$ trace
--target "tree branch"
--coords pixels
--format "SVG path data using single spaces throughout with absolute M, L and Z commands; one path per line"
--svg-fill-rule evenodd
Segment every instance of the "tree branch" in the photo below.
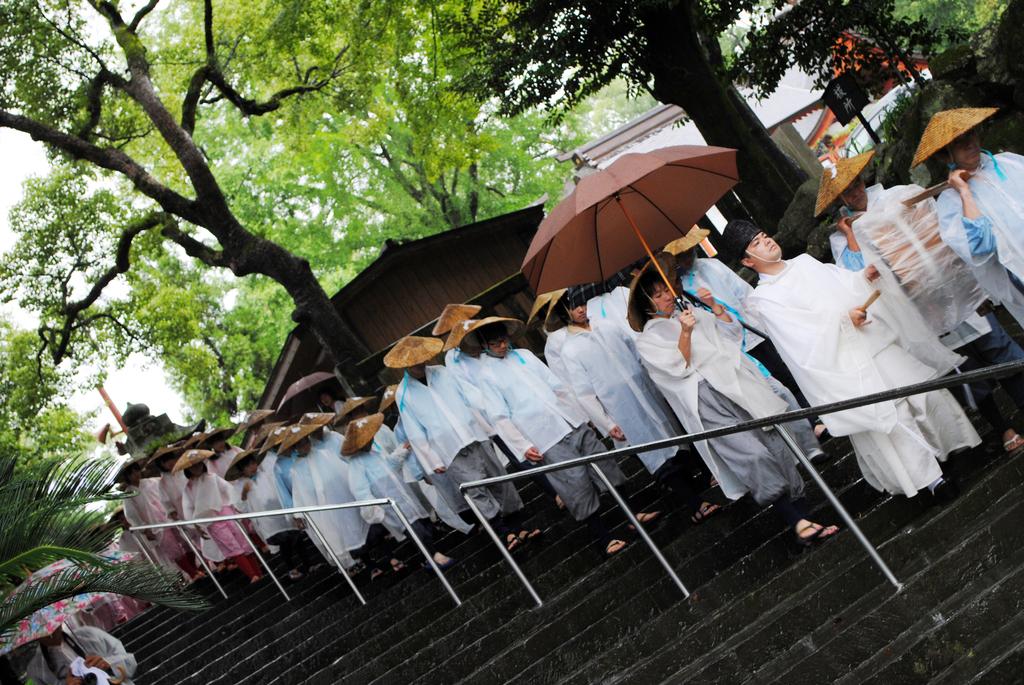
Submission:
M 221 251 L 215 250 L 182 230 L 173 222 L 167 222 L 161 230 L 162 235 L 182 247 L 189 256 L 203 262 L 209 266 L 216 267 L 231 268 L 231 260 Z
M 137 30 L 141 22 L 148 14 L 154 10 L 159 3 L 160 0 L 151 0 L 147 4 L 138 10 L 129 25 L 129 28 L 134 32 Z

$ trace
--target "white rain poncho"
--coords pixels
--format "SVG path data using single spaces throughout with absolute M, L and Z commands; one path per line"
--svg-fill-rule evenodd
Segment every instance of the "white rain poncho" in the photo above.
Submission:
M 418 498 L 396 472 L 390 466 L 386 460 L 371 450 L 365 450 L 344 458 L 348 461 L 349 473 L 349 485 L 356 499 L 391 498 L 411 524 L 415 520 L 429 518 L 429 513 L 423 507 Z M 405 540 L 405 529 L 400 520 L 392 509 L 386 505 L 372 508 L 363 508 L 362 515 L 365 520 L 383 523 L 396 540 Z
M 628 309 L 629 288 L 619 286 L 608 292 L 594 297 L 587 301 L 587 317 L 592 322 L 604 322 L 616 326 L 623 334 L 632 339 L 636 338 L 638 334 L 629 326 L 627 315 Z
M 590 331 L 571 326 L 564 348 L 564 358 L 575 395 L 593 423 L 606 437 L 616 424 L 626 435 L 625 445 L 646 443 L 679 435 L 679 429 L 663 399 L 641 364 L 631 336 L 627 337 L 618 326 L 600 320 L 592 321 Z M 640 453 L 636 455 L 652 475 L 679 450 L 677 446 Z
M 978 281 L 991 298 L 1002 304 L 1024 326 L 1024 295 L 1010 280 L 1009 273 L 1024 283 L 1024 157 L 1011 153 L 1001 153 L 991 158 L 983 154 L 981 166 L 968 182 L 978 208 L 991 223 L 991 229 L 996 241 L 996 251 L 981 255 L 972 255 L 964 223 L 962 202 L 956 189 L 947 189 L 938 197 L 936 204 L 942 238 L 973 270 Z
M 297 507 L 345 503 L 356 500 L 348 484 L 348 464 L 340 457 L 341 436 L 325 429 L 323 440 L 312 440 L 312 448 L 307 456 L 296 458 L 291 474 L 293 504 Z M 356 508 L 346 508 L 309 514 L 346 569 L 355 564 L 348 552 L 361 547 L 365 544 L 368 527 Z M 311 530 L 310 537 L 327 560 L 331 556 L 324 550 L 318 537 Z
M 209 471 L 223 478 L 225 477 L 234 456 L 242 451 L 239 447 L 231 446 L 221 452 L 217 453 L 217 459 L 211 458 L 205 462 Z
M 691 335 L 691 363 L 687 363 L 677 346 L 682 325 L 674 318 L 649 320 L 636 344 L 645 367 L 689 433 L 704 431 L 698 410 L 698 384 L 705 379 L 715 391 L 737 404 L 756 419 L 787 411 L 786 401 L 776 395 L 755 364 L 742 352 L 733 335 L 732 325 L 723 331 L 724 325 L 708 312 L 692 308 L 697 323 Z M 751 474 L 735 472 L 715 451 L 713 443 L 701 441 L 694 444 L 728 498 L 737 499 L 747 492 Z
M 487 357 L 490 387 L 485 392 L 494 392 L 498 402 L 492 404 L 495 414 L 488 417 L 507 446 L 520 461 L 524 461 L 526 452 L 532 445 L 542 453 L 556 444 L 578 426 L 588 421 L 585 413 L 579 408 L 566 385 L 530 351 L 523 349 L 511 349 L 504 358 Z
M 232 513 L 237 502 L 236 492 L 229 482 L 209 471 L 189 481 L 182 498 L 185 519 L 205 518 L 218 516 L 230 508 Z M 234 522 L 221 522 L 221 523 L 201 526 L 210 536 L 201 538 L 200 548 L 204 557 L 211 561 L 220 562 L 228 557 L 224 550 L 225 537 L 220 535 L 225 526 L 234 526 Z M 230 545 L 236 540 L 228 540 L 228 549 L 238 552 L 239 545 Z
M 134 493 L 135 496 L 124 500 L 124 517 L 131 526 L 149 525 L 168 522 L 168 517 L 161 499 L 160 482 L 159 478 L 142 478 L 138 488 L 129 485 L 124 489 L 128 493 Z M 125 533 L 125 539 L 132 539 L 133 544 L 140 544 L 132 538 L 136 536 L 142 539 L 149 551 L 155 555 L 156 559 L 161 565 L 174 570 L 179 570 L 174 561 L 186 554 L 186 549 L 176 529 L 170 528 Z
M 577 413 L 586 413 L 573 391 L 568 370 L 562 352 L 564 346 L 567 340 L 568 331 L 566 325 L 552 332 L 546 332 L 546 337 L 544 351 L 544 360 L 551 372 L 560 379 L 566 389 L 565 399 L 573 405 L 573 411 Z
M 915 184 L 890 188 L 869 195 L 868 210 L 853 222 L 853 228 L 866 263 L 879 269 L 880 278 L 877 285 L 887 302 L 906 294 L 935 334 L 941 336 L 955 330 L 961 323 L 975 316 L 975 312 L 986 296 L 968 265 L 942 239 L 934 199 L 924 200 L 909 209 L 902 201 L 924 190 Z
M 464 396 L 469 396 L 479 388 L 486 384 L 488 375 L 486 365 L 480 357 L 475 357 L 462 351 L 456 347 L 445 354 L 445 368 L 452 372 Z M 496 434 L 494 427 L 490 424 L 485 411 L 470 403 L 471 410 L 481 428 L 490 436 Z
M 426 383 L 416 380 L 406 373 L 396 392 L 396 401 L 402 420 L 402 426 L 416 456 L 425 472 L 432 473 L 439 468 L 447 468 L 461 449 L 470 444 L 488 440 L 488 435 L 471 411 L 470 406 L 484 407 L 487 401 L 476 387 L 469 388 L 474 402 L 468 401 L 452 371 L 445 367 L 433 365 L 426 367 Z
M 700 288 L 705 288 L 711 292 L 717 302 L 724 306 L 734 320 L 744 321 L 743 302 L 754 288 L 718 259 L 695 257 L 691 268 L 679 274 L 679 282 L 684 291 L 696 297 Z M 738 326 L 736 332 L 740 339 L 743 350 L 750 351 L 764 339 Z
M 256 473 L 252 478 L 242 477 L 235 481 L 238 492 L 238 507 L 240 511 L 247 512 L 270 511 L 284 508 L 279 496 L 274 477 L 274 469 L 277 459 L 277 453 L 271 450 L 260 464 Z M 257 532 L 264 541 L 268 541 L 275 534 L 295 528 L 290 517 L 277 516 L 250 519 Z M 247 481 L 252 483 L 246 498 L 242 499 L 241 491 Z

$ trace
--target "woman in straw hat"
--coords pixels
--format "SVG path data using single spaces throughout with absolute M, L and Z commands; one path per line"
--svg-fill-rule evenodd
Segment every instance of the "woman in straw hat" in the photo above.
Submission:
M 536 463 L 557 463 L 606 450 L 587 421 L 588 417 L 565 400 L 568 389 L 555 374 L 529 351 L 510 348 L 510 335 L 518 321 L 499 320 L 485 323 L 475 330 L 486 353 L 490 381 L 485 392 L 493 394 L 498 401 L 488 403 L 491 421 L 503 439 L 520 460 Z M 586 524 L 606 555 L 616 554 L 626 546 L 625 540 L 614 539 L 598 513 L 603 485 L 591 468 L 574 467 L 546 474 L 549 480 L 572 517 Z M 622 484 L 626 478 L 614 460 L 605 460 L 598 465 L 614 485 Z M 639 515 L 640 520 L 653 520 L 657 513 Z
M 943 239 L 935 199 L 927 198 L 907 207 L 904 201 L 918 197 L 923 189 L 916 185 L 895 186 L 887 189 L 878 184 L 867 188 L 860 173 L 874 152 L 839 162 L 839 173 L 833 178 L 826 172 L 819 192 L 817 209 L 823 211 L 838 198 L 848 216 L 840 221 L 859 236 L 858 250 L 862 246 L 861 266 L 878 275 L 873 282 L 889 303 L 902 302 L 902 306 L 916 309 L 930 329 L 946 347 L 968 359 L 957 368 L 966 371 L 1024 358 L 1024 351 L 1007 333 L 986 300 L 987 296 L 971 268 Z M 963 406 L 975 404 L 984 417 L 1001 435 L 1005 452 L 1013 452 L 1024 448 L 1024 441 L 1001 410 L 993 395 L 997 381 L 982 381 L 970 384 L 970 397 L 962 387 L 951 389 Z M 1018 407 L 1024 409 L 1024 373 L 999 381 Z
M 567 340 L 563 350 L 567 368 L 575 395 L 587 413 L 593 426 L 615 441 L 617 447 L 666 439 L 682 433 L 679 423 L 642 366 L 633 338 L 621 334 L 617 327 L 600 320 L 592 323 L 588 318 L 586 306 L 583 302 L 570 309 L 568 299 L 556 305 L 565 309 L 569 319 Z M 681 448 L 670 447 L 639 453 L 638 457 L 646 469 L 658 482 L 672 491 L 688 509 L 694 523 L 699 523 L 716 511 L 716 506 L 700 500 L 690 486 L 682 458 L 676 457 Z
M 348 465 L 341 458 L 341 436 L 328 429 L 335 416 L 331 413 L 311 413 L 302 416 L 298 423 L 286 428 L 284 437 L 277 448 L 280 480 L 287 481 L 292 499 L 290 506 L 299 507 L 347 503 L 356 500 L 348 484 Z M 357 574 L 362 568 L 351 553 L 365 543 L 368 527 L 356 509 L 338 509 L 309 514 L 349 575 Z M 324 558 L 333 562 L 330 554 L 315 534 L 312 539 Z
M 404 433 L 423 470 L 440 481 L 449 480 L 456 488 L 463 483 L 507 473 L 488 448 L 489 432 L 471 411 L 471 407 L 483 407 L 488 400 L 476 386 L 459 383 L 450 370 L 443 366 L 426 364 L 439 354 L 444 343 L 436 338 L 409 336 L 400 340 L 384 359 L 385 366 L 406 371 L 396 393 Z M 510 550 L 540 534 L 539 530 L 527 531 L 517 524 L 524 504 L 511 482 L 475 489 L 463 494 L 473 500 L 484 517 L 503 535 Z
M 747 266 L 759 274 L 758 285 L 746 301 L 748 313 L 771 337 L 808 399 L 815 404 L 828 404 L 942 376 L 964 360 L 944 347 L 912 308 L 905 312 L 883 297 L 871 305 L 870 320 L 867 308 L 873 289 L 863 272 L 852 272 L 802 254 L 784 261 L 778 244 L 748 221 L 730 221 L 723 235 L 723 244 Z M 821 418 L 833 436 L 849 436 L 866 480 L 877 489 L 911 497 L 927 487 L 942 502 L 956 495 L 955 485 L 945 480 L 938 462 L 954 451 L 976 446 L 981 440 L 950 392 L 942 390 L 829 414 Z
M 374 436 L 383 424 L 383 414 L 378 413 L 349 422 L 342 447 L 342 454 L 349 465 L 349 485 L 356 498 L 362 500 L 390 498 L 410 523 L 440 568 L 449 568 L 456 561 L 436 550 L 434 542 L 433 530 L 429 520 L 429 514 L 421 505 L 418 498 L 391 468 L 387 462 L 372 450 Z M 395 512 L 390 507 L 378 506 L 361 508 L 360 513 L 369 524 L 381 524 L 397 542 L 406 538 L 405 528 Z M 397 572 L 398 567 L 392 559 L 392 566 Z
M 913 160 L 915 166 L 934 156 L 947 165 L 949 187 L 938 196 L 936 204 L 943 239 L 973 270 L 978 281 L 993 300 L 1003 305 L 1024 326 L 1024 214 L 1024 156 L 1006 152 L 994 155 L 981 147 L 977 127 L 998 112 L 996 108 L 965 108 L 939 112 L 929 121 Z
M 678 314 L 673 297 L 655 268 L 644 268 L 631 285 L 630 324 L 642 333 L 636 344 L 646 367 L 689 433 L 732 425 L 749 419 L 779 413 L 796 406 L 790 394 L 787 400 L 780 396 L 781 384 L 762 375 L 757 365 L 741 352 L 733 330 L 738 324 L 725 310 L 714 313 L 692 307 Z M 737 499 L 749 492 L 760 506 L 771 506 L 793 531 L 798 543 L 809 544 L 837 533 L 836 527 L 825 527 L 809 520 L 803 503 L 804 483 L 784 442 L 775 432 L 752 430 L 696 443 L 697 448 L 728 498 Z M 821 452 L 808 426 L 800 432 L 803 449 Z M 664 252 L 658 257 L 663 270 L 672 268 L 672 256 Z
M 208 450 L 191 449 L 185 452 L 175 465 L 174 470 L 184 473 L 188 481 L 183 497 L 184 512 L 188 520 L 230 515 L 238 512 L 234 506 L 234 493 L 231 485 L 219 476 L 209 471 L 205 463 L 213 453 Z M 211 540 L 216 544 L 224 558 L 234 563 L 254 584 L 262 579 L 262 571 L 243 533 L 233 521 L 221 521 L 199 527 L 204 541 Z
M 146 459 L 133 459 L 120 469 L 115 480 L 125 492 L 134 496 L 124 500 L 124 518 L 129 526 L 136 526 L 164 523 L 169 520 L 161 495 L 159 478 L 143 478 L 142 462 Z M 194 554 L 187 548 L 177 528 L 164 528 L 135 533 L 143 535 L 148 543 L 148 548 L 162 566 L 179 569 L 190 580 L 195 580 L 205 575 L 196 565 Z

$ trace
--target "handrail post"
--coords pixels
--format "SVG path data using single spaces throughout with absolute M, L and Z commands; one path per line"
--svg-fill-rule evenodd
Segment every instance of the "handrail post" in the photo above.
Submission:
M 181 536 L 194 554 L 196 558 L 206 571 L 207 575 L 212 581 L 222 596 L 227 600 L 228 596 L 215 576 L 215 575 L 205 559 L 190 538 L 187 530 L 181 530 Z
M 598 476 L 629 520 L 674 583 L 688 600 L 690 593 L 655 543 L 650 537 L 625 500 L 596 463 L 591 462 L 589 465 Z
M 537 608 L 543 607 L 543 601 L 512 556 L 507 548 L 497 535 L 493 528 L 480 511 L 471 497 L 463 497 L 466 503 L 476 516 L 481 525 L 488 534 L 497 547 L 499 551 L 521 582 L 536 604 Z M 464 493 L 467 488 L 463 487 L 461 489 Z
M 433 570 L 444 587 L 455 602 L 456 607 L 461 606 L 462 602 L 437 565 L 431 554 L 413 528 L 411 524 L 392 498 L 388 498 L 388 503 L 400 520 L 402 524 Z
M 155 566 L 159 566 L 153 553 L 149 550 L 143 535 L 136 536 L 136 538 L 138 545 L 144 556 L 149 562 L 151 564 Z
M 847 527 L 853 534 L 875 564 L 899 593 L 903 586 L 880 555 L 875 547 L 864 534 L 852 516 L 828 485 L 801 449 L 787 428 L 780 424 L 774 424 L 775 428 L 793 454 L 809 473 L 816 484 L 820 488 L 831 505 L 838 513 Z
M 351 577 L 343 566 L 333 548 L 329 543 L 312 517 L 307 514 L 301 514 L 303 520 L 313 532 L 327 551 L 331 559 L 334 563 L 338 571 L 346 580 L 355 595 L 362 605 L 366 605 L 366 601 Z
M 264 558 L 251 538 L 246 531 L 240 520 L 237 519 L 233 521 L 241 534 L 245 539 L 254 554 L 270 576 L 274 583 L 285 598 L 286 601 L 290 601 L 290 597 L 276 576 L 268 563 Z

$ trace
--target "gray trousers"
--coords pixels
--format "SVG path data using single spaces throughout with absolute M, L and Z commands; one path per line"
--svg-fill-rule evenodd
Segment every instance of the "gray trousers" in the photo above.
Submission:
M 578 466 L 546 473 L 547 477 L 570 513 L 576 521 L 582 521 L 596 512 L 600 506 L 599 495 L 605 488 L 600 479 L 590 466 Z M 577 457 L 600 453 L 607 451 L 595 432 L 586 424 L 582 424 L 568 434 L 543 454 L 543 463 L 560 463 Z M 621 485 L 625 480 L 625 476 L 613 458 L 599 463 L 599 467 L 613 485 Z
M 457 485 L 474 480 L 504 475 L 507 473 L 498 461 L 491 450 L 487 449 L 483 442 L 474 442 L 462 448 L 447 468 L 447 474 Z M 500 514 L 505 516 L 523 509 L 523 503 L 512 482 L 505 482 L 499 484 L 476 488 L 463 492 L 464 496 L 471 498 L 486 519 L 491 520 Z

